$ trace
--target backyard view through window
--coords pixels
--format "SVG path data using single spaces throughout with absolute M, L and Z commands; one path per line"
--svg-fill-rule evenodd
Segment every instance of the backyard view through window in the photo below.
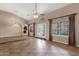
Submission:
M 62 22 L 57 22 L 52 24 L 53 28 L 52 26 L 52 35 L 56 35 L 63 36 L 68 36 L 69 34 L 69 21 L 60 21 Z
M 37 37 L 45 38 L 46 34 L 45 36 L 46 30 L 45 32 L 46 24 L 44 23 L 40 23 L 42 24 L 37 24 Z

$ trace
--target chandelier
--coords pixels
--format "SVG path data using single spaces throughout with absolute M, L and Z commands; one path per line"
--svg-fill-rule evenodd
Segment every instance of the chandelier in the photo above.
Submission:
M 38 18 L 37 6 L 37 4 L 35 3 L 33 12 L 33 16 L 34 18 Z

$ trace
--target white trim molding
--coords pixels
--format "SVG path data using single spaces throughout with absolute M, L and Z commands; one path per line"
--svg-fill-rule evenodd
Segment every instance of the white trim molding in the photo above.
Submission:
M 76 47 L 79 47 L 78 43 L 77 45 L 76 43 Z

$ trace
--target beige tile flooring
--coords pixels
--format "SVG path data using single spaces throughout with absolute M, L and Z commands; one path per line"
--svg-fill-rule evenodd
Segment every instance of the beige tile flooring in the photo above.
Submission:
M 66 45 L 54 42 L 52 42 L 40 39 L 29 37 L 27 38 L 29 39 L 19 41 L 4 43 L 5 44 L 0 44 L 0 55 L 5 56 L 79 56 L 79 48 Z M 7 38 L 10 39 L 12 38 Z

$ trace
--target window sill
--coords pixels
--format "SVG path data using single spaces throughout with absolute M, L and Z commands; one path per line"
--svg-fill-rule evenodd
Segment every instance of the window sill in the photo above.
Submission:
M 68 37 L 70 36 L 58 35 L 54 35 L 52 36 L 61 37 Z

